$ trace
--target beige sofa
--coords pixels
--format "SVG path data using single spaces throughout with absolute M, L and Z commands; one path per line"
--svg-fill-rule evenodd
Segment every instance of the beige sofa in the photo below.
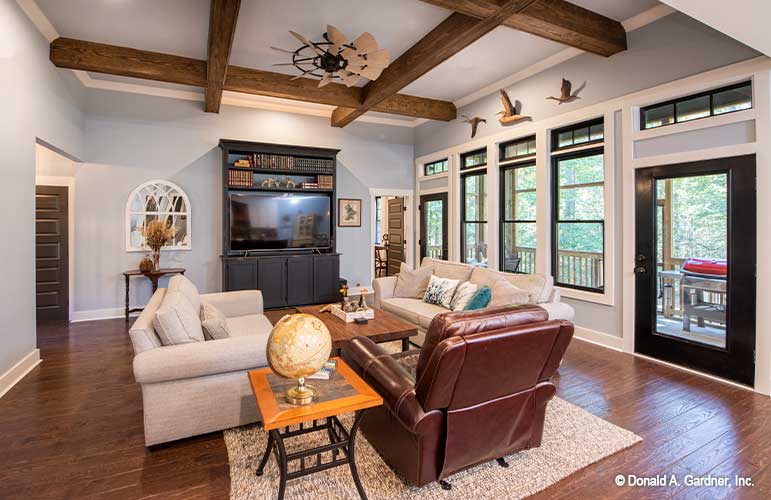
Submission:
M 263 299 L 260 291 L 241 291 L 198 295 L 202 303 L 210 303 L 224 313 L 231 337 L 222 339 L 163 346 L 153 326 L 153 320 L 167 289 L 158 289 L 129 331 L 135 353 L 133 368 L 136 381 L 141 384 L 143 400 L 145 442 L 147 446 L 260 421 L 260 417 L 248 380 L 247 371 L 267 365 L 265 347 L 273 325 L 263 314 Z
M 553 287 L 553 277 L 541 274 L 520 274 L 506 273 L 456 262 L 451 262 L 425 257 L 420 267 L 434 266 L 433 274 L 439 277 L 470 281 L 480 286 L 489 285 L 502 278 L 507 280 L 515 286 L 530 292 L 530 303 L 543 307 L 549 314 L 549 319 L 573 320 L 575 313 L 571 306 L 561 302 L 559 290 Z M 441 306 L 425 303 L 419 298 L 398 298 L 393 296 L 397 279 L 396 275 L 374 279 L 375 305 L 404 319 L 417 326 L 419 333 L 418 338 L 411 340 L 421 346 L 427 329 L 435 315 L 449 311 Z

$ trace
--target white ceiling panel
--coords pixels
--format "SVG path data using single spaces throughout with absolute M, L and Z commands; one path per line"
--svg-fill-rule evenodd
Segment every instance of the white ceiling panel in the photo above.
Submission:
M 201 59 L 206 59 L 207 49 L 210 1 L 206 0 L 37 0 L 38 5 L 61 36 L 141 49 Z

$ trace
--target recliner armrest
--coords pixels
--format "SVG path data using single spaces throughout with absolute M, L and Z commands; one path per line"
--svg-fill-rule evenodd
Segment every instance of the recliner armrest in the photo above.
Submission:
M 415 395 L 415 385 L 409 373 L 393 358 L 378 345 L 369 338 L 365 337 L 357 337 L 348 342 L 344 348 L 342 355 L 345 361 L 384 399 L 384 403 L 402 424 L 413 433 L 420 433 L 421 423 L 427 415 L 420 404 Z

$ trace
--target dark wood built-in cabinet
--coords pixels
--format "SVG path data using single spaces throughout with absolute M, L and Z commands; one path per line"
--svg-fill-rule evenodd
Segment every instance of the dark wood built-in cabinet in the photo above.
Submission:
M 223 291 L 258 289 L 262 291 L 265 308 L 277 308 L 337 301 L 339 297 L 339 254 L 335 252 L 336 200 L 336 155 L 340 150 L 227 140 L 219 141 L 222 151 L 222 191 Z M 305 192 L 320 193 L 330 197 L 330 215 L 329 244 L 323 248 L 306 249 L 242 250 L 231 248 L 230 195 L 251 192 L 271 192 L 286 193 Z M 270 178 L 281 179 L 280 185 L 263 185 L 263 181 Z M 287 183 L 285 179 L 291 179 L 294 183 Z

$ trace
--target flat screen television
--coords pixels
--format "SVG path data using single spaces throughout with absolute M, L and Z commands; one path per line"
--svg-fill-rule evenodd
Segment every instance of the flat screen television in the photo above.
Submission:
M 309 193 L 282 193 L 257 192 L 253 193 L 230 193 L 230 242 L 232 251 L 311 249 L 327 249 L 331 247 L 332 226 L 331 221 L 331 197 L 325 194 Z

